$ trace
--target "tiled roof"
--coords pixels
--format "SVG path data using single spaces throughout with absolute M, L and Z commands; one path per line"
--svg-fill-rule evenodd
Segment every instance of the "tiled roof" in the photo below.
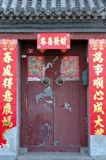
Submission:
M 8 16 L 12 16 L 19 17 L 23 15 L 23 16 L 28 17 L 39 17 L 41 16 L 50 17 L 54 15 L 55 16 L 70 16 L 75 15 L 80 17 L 81 16 L 90 16 L 94 15 L 102 17 L 104 20 L 105 18 L 106 12 L 106 1 L 104 0 L 0 0 L 0 17 L 4 16 L 4 17 Z

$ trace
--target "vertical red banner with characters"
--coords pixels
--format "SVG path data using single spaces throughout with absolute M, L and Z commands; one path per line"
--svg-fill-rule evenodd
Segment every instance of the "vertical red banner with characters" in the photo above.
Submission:
M 89 42 L 89 81 L 90 105 L 90 134 L 93 135 L 106 135 L 106 40 L 104 39 L 90 39 Z
M 16 127 L 16 98 L 17 78 L 17 59 L 18 61 L 17 55 L 18 57 L 17 40 L 15 39 L 0 39 L 0 149 L 8 143 L 6 139 L 5 138 L 5 133 L 6 133 L 11 129 L 14 127 Z

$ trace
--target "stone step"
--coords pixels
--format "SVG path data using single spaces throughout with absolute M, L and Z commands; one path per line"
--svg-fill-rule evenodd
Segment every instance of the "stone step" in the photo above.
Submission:
M 19 158 L 16 160 L 92 160 L 92 159 L 88 154 L 82 153 L 74 153 L 64 152 L 66 153 L 60 152 L 38 152 L 34 153 L 36 152 L 32 153 L 34 152 L 30 152 L 28 153 L 23 154 L 17 157 Z

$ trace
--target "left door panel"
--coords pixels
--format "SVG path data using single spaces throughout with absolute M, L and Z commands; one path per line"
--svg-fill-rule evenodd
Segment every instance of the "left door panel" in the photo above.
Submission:
M 20 122 L 24 122 L 21 126 L 22 131 L 21 132 L 21 136 L 23 139 L 21 138 L 21 145 L 24 147 L 28 146 L 29 150 L 36 150 L 36 146 L 37 148 L 42 147 L 48 147 L 53 145 L 53 98 L 53 92 L 51 83 L 45 83 L 47 82 L 43 79 L 41 78 L 45 77 L 46 75 L 47 74 L 52 75 L 51 70 L 48 70 L 45 74 L 45 76 L 44 76 L 44 72 L 45 72 L 43 66 L 44 60 L 42 60 L 42 57 L 35 56 L 30 56 L 30 57 L 23 59 L 22 60 L 22 107 L 22 112 L 21 119 L 24 119 Z M 39 58 L 40 60 L 37 59 Z

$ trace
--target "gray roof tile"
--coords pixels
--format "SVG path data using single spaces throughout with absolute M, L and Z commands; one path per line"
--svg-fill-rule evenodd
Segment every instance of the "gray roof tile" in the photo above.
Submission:
M 46 16 L 50 16 L 50 15 L 54 14 L 58 16 L 62 16 L 60 15 L 64 13 L 64 14 L 69 16 L 70 15 L 75 14 L 76 16 L 80 16 L 85 14 L 88 15 L 96 14 L 98 15 L 102 13 L 105 13 L 106 9 L 106 7 L 105 0 L 0 0 L 0 13 L 2 13 L 2 15 L 7 16 L 11 13 L 15 16 L 19 15 L 24 14 L 24 16 L 29 16 L 33 15 L 35 16 L 39 16 L 43 14 Z

